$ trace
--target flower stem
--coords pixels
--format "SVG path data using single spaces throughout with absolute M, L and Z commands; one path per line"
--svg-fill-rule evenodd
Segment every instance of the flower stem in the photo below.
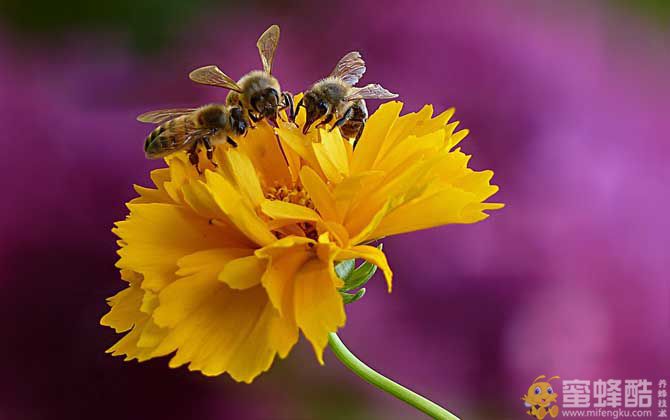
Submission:
M 420 395 L 396 383 L 370 368 L 349 351 L 336 333 L 329 333 L 329 346 L 339 360 L 348 368 L 364 380 L 369 383 L 403 401 L 426 414 L 436 419 L 459 420 L 459 418 L 440 406 Z

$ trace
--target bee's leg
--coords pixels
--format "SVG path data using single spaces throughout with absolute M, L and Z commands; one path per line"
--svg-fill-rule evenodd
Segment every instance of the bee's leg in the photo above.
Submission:
M 299 112 L 300 107 L 304 106 L 303 102 L 303 98 L 301 98 L 299 102 L 297 104 L 294 109 L 294 118 L 296 117 Z
M 252 113 L 252 112 L 248 110 L 246 113 L 248 117 L 247 121 L 249 129 L 250 128 L 255 128 L 255 123 L 261 120 L 259 118 Z
M 343 117 L 336 121 L 330 129 L 329 131 L 333 131 L 336 127 L 339 127 L 345 123 L 349 120 L 353 112 L 353 107 L 349 107 L 345 113 L 344 113 Z
M 199 141 L 194 143 L 194 144 L 188 152 L 189 158 L 189 162 L 194 166 L 198 173 L 198 174 L 202 174 L 199 168 L 199 161 L 198 150 L 197 150 Z
M 254 115 L 252 112 L 250 112 L 248 113 L 251 121 L 255 123 L 259 122 L 262 118 L 262 117 Z
M 233 147 L 238 147 L 238 145 L 231 137 L 227 136 L 226 139 L 227 142 Z
M 209 136 L 203 136 L 202 141 L 206 151 L 207 159 L 212 163 L 214 167 L 215 167 L 219 166 L 213 161 L 213 156 L 214 148 L 211 142 L 211 140 Z
M 358 142 L 364 130 L 365 126 L 365 121 L 363 121 L 362 123 L 361 121 L 361 126 L 355 138 L 353 145 L 353 149 L 355 149 Z
M 333 113 L 330 113 L 326 115 L 325 119 L 315 126 L 315 128 L 319 128 L 323 127 L 327 124 L 333 119 L 334 115 Z
M 284 91 L 282 94 L 283 101 L 282 102 L 282 109 L 287 109 L 287 115 L 290 122 L 294 122 L 295 118 L 293 97 L 291 93 L 289 92 Z

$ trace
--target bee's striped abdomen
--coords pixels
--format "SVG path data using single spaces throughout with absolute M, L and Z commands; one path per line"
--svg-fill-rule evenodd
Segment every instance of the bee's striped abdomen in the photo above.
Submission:
M 179 149 L 185 145 L 189 131 L 193 129 L 194 123 L 186 116 L 176 118 L 165 123 L 153 130 L 145 140 L 144 149 L 147 157 L 156 158 L 164 156 Z

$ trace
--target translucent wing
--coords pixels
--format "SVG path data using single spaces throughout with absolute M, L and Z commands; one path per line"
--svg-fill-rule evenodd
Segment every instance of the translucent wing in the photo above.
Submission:
M 353 88 L 351 94 L 344 98 L 348 101 L 353 101 L 361 99 L 391 99 L 399 96 L 387 90 L 378 84 L 369 84 L 365 86 L 360 88 Z
M 138 116 L 137 119 L 138 121 L 146 123 L 151 123 L 160 124 L 171 119 L 175 118 L 180 116 L 189 114 L 196 110 L 196 108 L 177 108 L 173 109 L 168 109 L 156 110 L 144 113 Z
M 353 51 L 342 57 L 329 76 L 341 79 L 346 83 L 352 86 L 356 84 L 366 71 L 365 63 L 359 52 Z
M 241 89 L 234 80 L 224 73 L 215 65 L 210 65 L 193 70 L 189 75 L 189 78 L 193 81 L 201 84 L 215 86 L 224 88 L 239 92 L 241 92 Z
M 212 129 L 200 128 L 196 128 L 194 123 L 188 119 L 177 119 L 167 123 L 165 129 L 152 140 L 150 145 L 144 149 L 148 158 L 158 158 L 166 156 L 176 151 L 186 149 L 191 145 L 198 141 L 203 137 L 212 133 Z
M 257 46 L 263 64 L 263 68 L 266 73 L 270 74 L 271 72 L 274 55 L 278 45 L 280 34 L 280 29 L 278 25 L 272 25 L 260 36 L 257 42 Z

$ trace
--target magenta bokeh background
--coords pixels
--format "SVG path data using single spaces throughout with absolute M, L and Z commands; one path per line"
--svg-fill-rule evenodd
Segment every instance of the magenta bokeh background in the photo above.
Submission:
M 456 105 L 456 116 L 472 133 L 463 145 L 476 169 L 493 168 L 505 208 L 477 226 L 451 226 L 387 239 L 384 245 L 395 273 L 394 293 L 386 295 L 382 281 L 372 281 L 365 299 L 348 307 L 348 324 L 340 335 L 353 351 L 374 367 L 442 403 L 466 419 L 523 419 L 520 397 L 539 374 L 585 379 L 670 377 L 670 289 L 668 281 L 668 167 L 670 122 L 669 33 L 646 27 L 645 22 L 596 2 L 420 2 L 405 0 L 387 3 L 339 2 L 333 6 L 267 7 L 263 12 L 239 9 L 240 19 L 225 19 L 213 13 L 158 56 L 140 57 L 126 50 L 115 36 L 77 33 L 64 43 L 26 45 L 0 29 L 0 122 L 4 154 L 0 228 L 0 317 L 2 372 L 0 379 L 0 419 L 146 418 L 257 419 L 412 419 L 415 412 L 357 380 L 328 353 L 325 367 L 319 367 L 305 342 L 251 385 L 167 368 L 166 358 L 137 365 L 103 354 L 117 337 L 97 322 L 106 310 L 105 299 L 123 286 L 113 266 L 116 247 L 111 225 L 125 216 L 124 202 L 133 197 L 132 183 L 147 184 L 148 171 L 161 163 L 145 161 L 140 146 L 148 128 L 133 120 L 140 111 L 167 106 L 183 106 L 223 99 L 224 92 L 190 83 L 185 74 L 199 65 L 216 63 L 234 77 L 259 64 L 254 42 L 269 23 L 279 23 L 283 32 L 275 67 L 284 87 L 297 92 L 328 72 L 345 51 L 361 50 L 369 66 L 363 82 L 379 82 L 402 96 L 408 112 L 430 102 L 439 110 Z M 327 16 L 327 26 L 314 16 Z

